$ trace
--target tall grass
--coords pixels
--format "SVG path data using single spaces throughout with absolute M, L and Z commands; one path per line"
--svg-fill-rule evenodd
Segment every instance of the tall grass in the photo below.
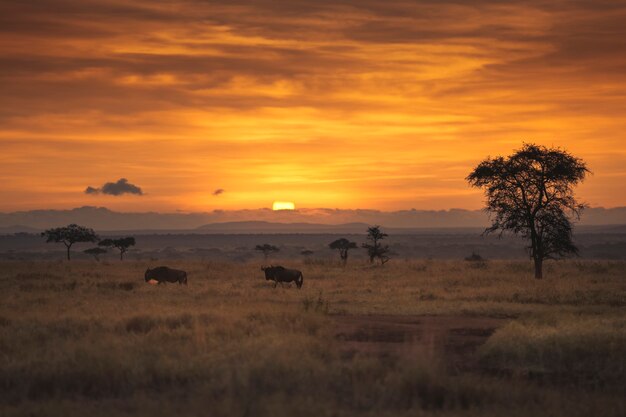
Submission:
M 139 262 L 108 263 L 78 262 L 3 262 L 0 266 L 0 415 L 126 415 L 299 416 L 364 415 L 378 416 L 449 415 L 624 415 L 624 359 L 626 351 L 625 294 L 625 263 L 550 263 L 546 280 L 534 281 L 528 263 L 491 261 L 476 269 L 463 261 L 395 261 L 381 267 L 355 262 L 345 267 L 333 262 L 282 263 L 304 270 L 304 288 L 272 288 L 256 264 L 220 262 L 166 262 L 171 266 L 188 270 L 190 286 L 145 284 L 142 277 L 147 265 Z M 335 314 L 367 314 L 371 313 L 481 315 L 511 318 L 510 322 L 495 333 L 480 350 L 480 361 L 486 373 L 453 375 L 419 352 L 404 359 L 357 354 L 348 358 L 340 354 L 339 341 L 334 338 L 333 323 Z
M 626 317 L 622 314 L 611 316 L 584 316 L 570 314 L 545 317 L 533 317 L 512 322 L 497 331 L 481 349 L 481 358 L 485 366 L 501 371 L 506 371 L 519 375 L 528 375 L 536 378 L 557 380 L 561 383 L 582 384 L 603 387 L 616 384 L 626 388 Z

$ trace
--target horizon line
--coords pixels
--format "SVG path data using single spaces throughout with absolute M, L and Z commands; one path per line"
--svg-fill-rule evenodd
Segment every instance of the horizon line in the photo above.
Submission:
M 405 209 L 387 210 L 372 208 L 342 208 L 320 207 L 305 207 L 287 210 L 274 210 L 268 207 L 229 209 L 221 209 L 217 208 L 209 210 L 199 211 L 178 210 L 174 211 L 157 211 L 153 210 L 133 211 L 125 211 L 117 210 L 104 206 L 98 206 L 84 205 L 82 206 L 67 208 L 41 208 L 23 209 L 8 211 L 0 211 L 0 214 L 7 214 L 24 212 L 47 211 L 68 211 L 84 209 L 103 209 L 111 212 L 133 214 L 145 213 L 168 214 L 197 214 L 219 212 L 256 211 L 261 211 L 283 213 L 295 213 L 313 210 L 338 211 L 371 211 L 383 213 L 412 212 L 412 211 L 421 212 L 440 212 L 461 211 L 476 212 L 485 211 L 485 208 L 479 208 L 475 209 L 469 208 L 453 207 L 442 209 L 425 209 L 413 208 Z M 587 209 L 603 209 L 608 210 L 626 208 L 626 206 L 591 206 L 585 208 Z

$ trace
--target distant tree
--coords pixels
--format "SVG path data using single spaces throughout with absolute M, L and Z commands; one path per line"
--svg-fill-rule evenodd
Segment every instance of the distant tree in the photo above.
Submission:
M 381 243 L 388 235 L 380 230 L 380 226 L 375 226 L 368 228 L 368 233 L 366 238 L 368 242 L 361 246 L 367 250 L 370 263 L 373 263 L 375 259 L 379 259 L 382 265 L 389 261 L 390 257 L 389 258 L 390 251 L 388 246 Z
M 549 148 L 532 144 L 524 144 L 522 148 L 506 158 L 502 157 L 489 158 L 481 162 L 466 178 L 471 186 L 484 189 L 486 196 L 486 210 L 493 215 L 491 227 L 486 229 L 485 233 L 509 231 L 531 241 L 527 248 L 535 266 L 535 278 L 539 279 L 543 278 L 543 261 L 579 253 L 572 239 L 572 226 L 569 216 L 573 215 L 577 220 L 585 206 L 577 202 L 573 193 L 573 187 L 585 179 L 586 174 L 590 172 L 583 161 L 558 148 Z
M 123 237 L 125 238 L 111 239 L 109 238 L 101 240 L 98 244 L 99 246 L 110 247 L 114 247 L 118 249 L 120 253 L 120 260 L 123 260 L 123 256 L 128 250 L 132 246 L 136 245 L 135 237 Z
M 348 240 L 349 239 L 341 238 L 329 243 L 329 247 L 334 250 L 338 250 L 341 260 L 344 265 L 347 263 L 348 257 L 348 251 L 351 249 L 357 248 L 357 244 Z
M 95 247 L 93 248 L 87 249 L 83 251 L 85 253 L 89 255 L 92 255 L 96 261 L 100 261 L 99 256 L 102 254 L 107 253 L 107 250 L 99 247 Z
M 310 250 L 303 250 L 299 253 L 302 255 L 306 257 L 308 257 L 315 253 L 314 252 Z
M 255 250 L 262 252 L 264 256 L 264 259 L 267 260 L 269 255 L 272 253 L 278 252 L 279 248 L 275 246 L 266 243 L 261 245 L 256 245 Z
M 464 258 L 466 260 L 464 261 L 473 262 L 483 262 L 486 260 L 478 253 L 473 251 L 471 255 Z
M 67 252 L 67 259 L 70 260 L 70 250 L 73 244 L 79 242 L 96 242 L 98 238 L 93 229 L 88 228 L 74 224 L 70 224 L 69 226 L 49 229 L 41 233 L 41 236 L 45 237 L 47 243 L 53 242 L 58 243 L 62 243 L 66 246 Z

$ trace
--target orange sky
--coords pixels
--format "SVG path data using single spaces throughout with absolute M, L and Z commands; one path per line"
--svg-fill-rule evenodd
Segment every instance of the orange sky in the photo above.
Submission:
M 97 205 L 125 211 L 191 211 L 269 207 L 274 200 L 294 201 L 297 207 L 404 209 L 480 208 L 483 198 L 479 190 L 469 188 L 463 178 L 483 157 L 511 153 L 525 141 L 562 147 L 587 161 L 594 174 L 578 190 L 579 197 L 593 206 L 626 206 L 626 3 L 617 1 L 453 1 L 365 0 L 333 1 L 271 0 L 241 1 L 3 0 L 0 7 L 0 211 Z M 142 188 L 144 195 L 84 194 L 86 186 L 100 187 L 121 177 Z

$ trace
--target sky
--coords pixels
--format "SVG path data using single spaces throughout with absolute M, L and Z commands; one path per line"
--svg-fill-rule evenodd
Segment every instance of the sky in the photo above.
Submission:
M 585 160 L 593 173 L 576 191 L 580 199 L 593 206 L 626 206 L 626 1 L 555 1 L 267 0 L 244 1 L 156 0 L 1 0 L 0 17 L 0 211 L 101 206 L 116 210 L 174 212 L 270 208 L 275 200 L 295 203 L 295 207 L 385 210 L 481 208 L 484 198 L 480 190 L 470 188 L 464 179 L 483 158 L 512 153 L 525 142 L 560 147 Z

